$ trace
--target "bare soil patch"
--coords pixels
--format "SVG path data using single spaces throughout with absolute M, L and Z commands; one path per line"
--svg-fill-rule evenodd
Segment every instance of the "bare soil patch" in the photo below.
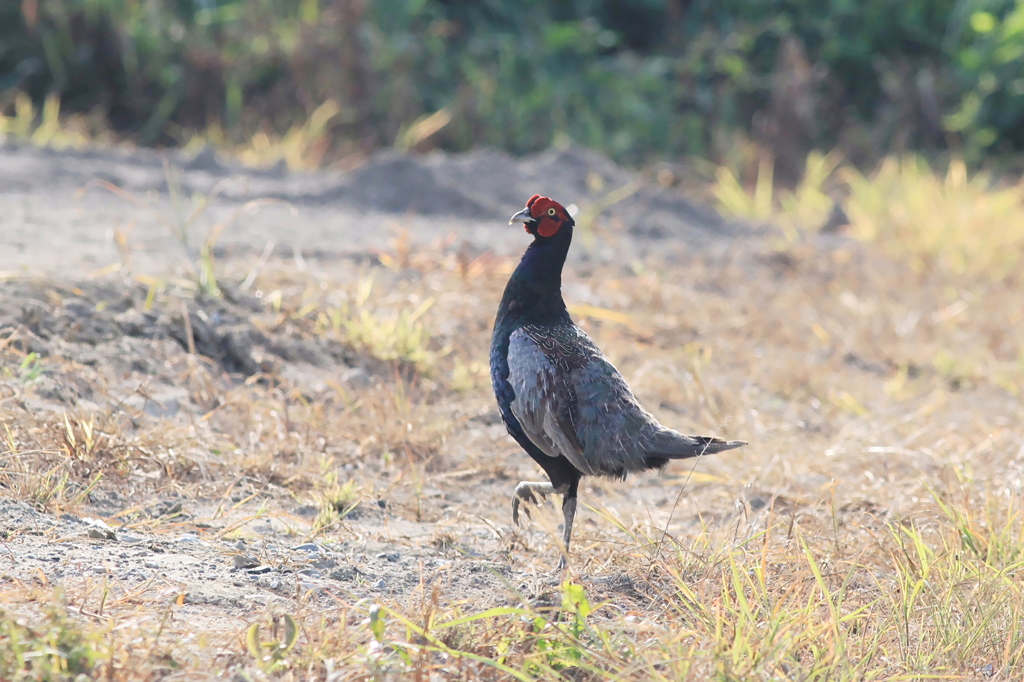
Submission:
M 571 576 L 600 608 L 590 620 L 615 644 L 581 644 L 581 662 L 624 679 L 703 679 L 715 672 L 769 680 L 780 662 L 807 672 L 888 650 L 885 672 L 1014 673 L 1022 660 L 1009 621 L 1018 600 L 996 595 L 990 569 L 1013 574 L 1014 500 L 1021 496 L 1020 357 L 1024 318 L 1011 314 L 1020 292 L 1000 284 L 954 281 L 914 272 L 865 245 L 839 236 L 806 235 L 798 242 L 724 222 L 670 190 L 575 149 L 517 161 L 489 151 L 461 157 L 381 157 L 348 174 L 303 176 L 245 171 L 248 189 L 225 188 L 194 226 L 194 252 L 181 248 L 159 219 L 177 206 L 166 194 L 168 176 L 156 155 L 70 154 L 3 148 L 0 248 L 13 257 L 0 266 L 0 601 L 9 612 L 35 620 L 56 589 L 82 627 L 130 633 L 146 646 L 114 647 L 106 671 L 121 679 L 188 673 L 270 675 L 242 642 L 251 623 L 277 627 L 287 613 L 304 633 L 286 669 L 327 680 L 425 670 L 456 679 L 503 678 L 502 670 L 469 654 L 553 679 L 569 665 L 540 646 L 528 617 L 446 630 L 444 645 L 418 664 L 398 655 L 435 640 L 401 629 L 396 613 L 421 623 L 504 607 L 542 610 L 563 605 L 555 567 L 558 513 L 547 503 L 520 529 L 511 528 L 508 497 L 516 483 L 540 475 L 500 426 L 487 378 L 487 346 L 497 298 L 526 238 L 502 219 L 536 191 L 593 211 L 612 190 L 637 185 L 579 237 L 566 272 L 565 295 L 575 315 L 622 370 L 643 403 L 668 425 L 752 442 L 729 456 L 680 463 L 625 483 L 588 479 L 583 487 Z M 783 631 L 800 633 L 731 668 L 715 628 L 740 628 L 735 591 L 755 590 L 766 604 L 805 604 Z M 902 528 L 943 557 L 976 562 L 972 579 L 936 582 L 930 606 L 901 611 L 912 541 Z M 967 657 L 914 658 L 894 623 L 938 633 L 939 604 L 977 630 Z M 247 201 L 268 196 L 289 201 L 299 214 L 275 206 L 232 223 L 212 250 L 221 297 L 204 294 L 193 273 L 206 230 Z M 834 635 L 820 586 L 846 599 L 840 629 L 860 623 L 873 635 L 850 638 L 846 658 L 807 658 L 809 644 Z M 182 164 L 182 192 L 205 194 L 236 170 L 206 157 Z M 967 527 L 1006 556 L 942 548 Z M 147 200 L 147 208 L 98 188 L 77 199 L 74 192 L 97 176 Z M 371 627 L 375 604 L 391 613 L 388 634 L 376 638 Z M 983 595 L 995 610 L 976 624 L 969 616 Z M 791 612 L 778 605 L 749 617 L 764 623 Z M 1001 542 L 981 529 L 1008 528 Z

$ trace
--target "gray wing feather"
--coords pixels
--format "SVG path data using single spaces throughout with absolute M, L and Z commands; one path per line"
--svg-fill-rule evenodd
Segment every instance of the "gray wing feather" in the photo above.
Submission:
M 516 397 L 511 404 L 512 411 L 528 436 L 545 454 L 554 457 L 563 456 L 584 474 L 597 475 L 603 473 L 587 460 L 575 426 L 571 417 L 571 387 L 567 382 L 566 373 L 556 364 L 527 331 L 521 329 L 511 334 L 508 358 L 510 371 L 509 380 Z
M 553 329 L 521 328 L 511 335 L 508 355 L 509 381 L 516 396 L 510 407 L 529 438 L 545 453 L 553 457 L 564 456 L 583 474 L 621 476 L 663 464 L 664 460 L 718 452 L 740 446 L 742 442 L 687 436 L 661 425 L 640 406 L 620 374 L 585 333 L 573 326 Z
M 536 340 L 537 330 L 519 329 L 511 335 L 508 355 L 510 383 L 516 396 L 511 405 L 512 411 L 528 436 L 542 451 L 552 457 L 563 456 L 585 475 L 622 475 L 627 471 L 642 469 L 646 453 L 641 446 L 645 430 L 654 431 L 656 423 L 639 406 L 615 368 L 602 356 L 593 343 L 582 331 L 574 330 L 578 337 L 573 342 L 584 346 L 589 356 L 582 366 L 569 370 L 558 365 Z
M 599 355 L 571 375 L 571 385 L 576 397 L 578 417 L 576 425 L 580 440 L 584 446 L 583 455 L 592 468 L 604 474 L 622 476 L 629 472 L 647 469 L 648 444 L 661 427 L 639 404 L 618 371 L 603 355 Z

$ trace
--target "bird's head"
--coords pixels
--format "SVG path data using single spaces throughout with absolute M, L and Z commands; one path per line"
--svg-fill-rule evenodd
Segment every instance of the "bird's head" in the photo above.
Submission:
M 526 231 L 538 238 L 552 238 L 564 227 L 570 227 L 574 225 L 574 220 L 563 206 L 552 199 L 535 194 L 528 201 L 525 208 L 510 218 L 509 224 L 520 222 L 524 224 Z

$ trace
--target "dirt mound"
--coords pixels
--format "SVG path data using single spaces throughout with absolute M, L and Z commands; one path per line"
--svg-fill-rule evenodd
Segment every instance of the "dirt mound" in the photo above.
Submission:
M 502 221 L 536 192 L 567 204 L 576 203 L 582 212 L 598 209 L 602 220 L 615 221 L 640 238 L 674 238 L 701 241 L 712 235 L 735 232 L 735 228 L 712 211 L 685 199 L 677 189 L 665 188 L 639 174 L 623 168 L 599 154 L 576 146 L 519 158 L 489 148 L 462 154 L 438 152 L 422 155 L 381 152 L 350 173 L 288 172 L 279 167 L 263 170 L 246 168 L 205 151 L 191 158 L 175 152 L 104 150 L 54 152 L 8 144 L 0 147 L 0 191 L 50 191 L 56 186 L 80 187 L 97 178 L 137 194 L 167 193 L 169 172 L 186 193 L 208 194 L 215 188 L 226 201 L 246 201 L 258 198 L 280 199 L 296 206 L 350 206 L 362 211 L 392 214 L 459 217 L 465 220 Z
M 23 280 L 0 283 L 0 346 L 43 358 L 54 357 L 69 364 L 66 372 L 55 368 L 34 379 L 33 395 L 58 408 L 94 401 L 96 389 L 75 371 L 76 367 L 108 367 L 107 375 L 132 378 L 123 388 L 130 392 L 141 376 L 158 393 L 177 393 L 174 376 L 165 376 L 168 367 L 176 365 L 188 354 L 199 356 L 226 382 L 237 381 L 259 374 L 287 380 L 308 394 L 318 390 L 302 377 L 318 374 L 303 369 L 316 369 L 325 376 L 350 375 L 354 372 L 376 371 L 373 365 L 336 340 L 301 335 L 291 328 L 274 329 L 259 302 L 240 295 L 219 299 L 179 297 L 162 297 L 148 305 L 146 287 L 94 281 L 60 284 Z M 163 409 L 145 404 L 147 413 Z M 183 406 L 177 395 L 172 398 L 177 406 Z
M 329 192 L 332 197 L 369 210 L 427 215 L 442 215 L 484 220 L 500 220 L 522 207 L 528 197 L 536 193 L 550 196 L 566 204 L 576 203 L 581 210 L 605 205 L 604 216 L 620 222 L 634 234 L 649 238 L 692 237 L 694 230 L 724 233 L 734 229 L 715 213 L 684 198 L 676 191 L 648 182 L 641 176 L 618 166 L 602 155 L 580 147 L 568 147 L 518 159 L 500 151 L 485 149 L 463 154 L 433 153 L 421 156 L 404 155 L 388 152 L 376 156 L 363 166 L 342 177 L 337 188 Z M 612 202 L 613 194 L 622 194 L 622 199 Z

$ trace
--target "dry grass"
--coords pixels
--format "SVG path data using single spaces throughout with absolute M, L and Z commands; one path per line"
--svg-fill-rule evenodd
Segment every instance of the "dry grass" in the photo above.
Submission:
M 328 126 L 342 111 L 336 102 L 329 100 L 315 109 L 305 122 L 294 126 L 281 136 L 260 132 L 243 142 L 233 142 L 220 125 L 212 125 L 200 134 L 190 133 L 181 141 L 183 154 L 190 155 L 209 149 L 233 158 L 251 167 L 267 168 L 280 163 L 293 170 L 308 170 L 322 168 L 331 143 Z M 17 93 L 10 114 L 0 113 L 0 136 L 41 147 L 82 149 L 90 147 L 130 144 L 107 128 L 98 111 L 95 115 L 61 115 L 59 96 L 49 95 L 40 110 L 26 93 Z M 415 126 L 411 132 L 412 145 L 419 141 Z M 338 165 L 344 167 L 347 162 L 343 159 Z
M 850 210 L 855 231 L 881 243 L 813 237 L 739 244 L 725 256 L 649 257 L 639 269 L 600 264 L 566 272 L 567 291 L 589 294 L 577 316 L 629 379 L 640 399 L 668 424 L 749 439 L 750 446 L 730 456 L 672 465 L 663 477 L 643 477 L 634 483 L 586 481 L 571 581 L 548 595 L 529 594 L 517 576 L 490 605 L 424 582 L 411 600 L 297 592 L 285 612 L 270 610 L 225 630 L 205 630 L 173 618 L 189 587 L 155 583 L 132 588 L 95 578 L 71 585 L 9 581 L 0 595 L 0 678 L 71 679 L 81 671 L 111 680 L 188 679 L 234 671 L 256 679 L 518 679 L 720 680 L 1017 679 L 1024 670 L 1024 498 L 1021 388 L 1024 384 L 1024 322 L 1018 278 L 1006 268 L 1006 251 L 1023 240 L 1021 206 L 966 181 L 942 181 L 893 164 L 855 192 L 865 213 Z M 420 251 L 398 242 L 370 265 L 301 271 L 284 262 L 267 262 L 252 286 L 267 304 L 258 326 L 298 338 L 320 338 L 356 354 L 370 371 L 363 384 L 324 379 L 317 390 L 301 389 L 269 367 L 262 381 L 226 382 L 216 368 L 192 356 L 169 356 L 166 371 L 205 411 L 199 420 L 130 423 L 119 413 L 64 414 L 10 410 L 3 416 L 0 481 L 5 493 L 54 514 L 83 507 L 92 490 L 115 490 L 147 500 L 162 492 L 220 500 L 225 520 L 252 494 L 271 508 L 283 498 L 307 501 L 321 510 L 298 534 L 322 539 L 346 537 L 345 514 L 367 499 L 389 498 L 398 518 L 439 525 L 438 545 L 451 546 L 456 529 L 424 489 L 464 495 L 455 516 L 482 515 L 513 551 L 503 555 L 519 577 L 551 568 L 555 556 L 549 534 L 507 535 L 507 492 L 533 467 L 498 428 L 473 421 L 494 411 L 485 364 L 493 310 L 513 261 L 486 255 L 469 262 L 444 244 Z M 109 382 L 100 370 L 57 357 L 33 358 L 15 343 L 0 348 L 0 399 L 9 405 L 30 397 L 38 380 Z M 949 216 L 1008 216 L 978 245 Z M 140 505 L 118 519 L 155 532 L 195 524 L 143 515 Z M 536 512 L 532 527 L 554 531 L 554 513 Z M 216 531 L 229 538 L 242 533 L 247 515 Z M 948 238 L 937 242 L 916 225 L 943 225 Z M 875 233 L 861 232 L 872 205 Z
M 260 131 L 241 144 L 231 142 L 228 134 L 218 125 L 211 126 L 201 134 L 192 134 L 184 144 L 185 152 L 197 152 L 209 148 L 234 157 L 251 167 L 267 167 L 282 163 L 292 170 L 321 168 L 332 141 L 328 126 L 342 111 L 336 102 L 328 100 L 313 111 L 307 121 L 290 129 L 282 136 Z
M 840 154 L 833 152 L 829 154 L 812 153 L 807 160 L 804 176 L 792 191 L 775 187 L 772 160 L 762 156 L 751 174 L 750 187 L 745 187 L 739 178 L 742 173 L 725 167 L 718 168 L 711 192 L 723 212 L 746 219 L 774 222 L 782 227 L 788 242 L 799 241 L 802 232 L 843 227 L 830 223 L 835 205 L 845 206 L 848 232 L 857 238 L 877 242 L 891 255 L 906 262 L 921 274 L 938 270 L 961 276 L 1019 280 L 1019 264 L 1024 255 L 1024 181 L 1007 181 L 983 172 L 971 173 L 962 159 L 951 160 L 943 173 L 935 170 L 921 157 L 886 158 L 875 171 L 866 175 L 843 164 Z
M 107 127 L 98 113 L 92 116 L 79 115 L 61 116 L 59 95 L 52 94 L 47 97 L 41 110 L 37 110 L 30 97 L 24 93 L 18 93 L 14 102 L 13 112 L 8 115 L 0 113 L 0 136 L 10 136 L 12 139 L 30 143 L 34 145 L 59 149 L 70 148 L 80 149 L 90 145 L 105 145 L 113 143 L 116 137 Z

